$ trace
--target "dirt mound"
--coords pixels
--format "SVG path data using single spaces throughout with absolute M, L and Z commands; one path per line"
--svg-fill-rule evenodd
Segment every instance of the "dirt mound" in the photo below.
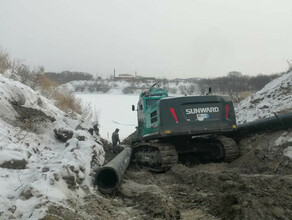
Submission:
M 292 141 L 292 131 L 279 131 L 277 132 L 260 134 L 248 137 L 240 141 L 241 157 L 229 164 L 222 163 L 218 164 L 203 164 L 190 168 L 180 165 L 173 167 L 170 172 L 175 178 L 174 182 L 179 185 L 174 191 L 173 197 L 176 201 L 180 201 L 184 206 L 180 208 L 185 208 L 189 210 L 200 209 L 213 216 L 224 219 L 290 219 L 292 215 L 292 161 L 291 157 Z M 184 192 L 188 193 L 179 193 L 179 191 Z
M 271 133 L 267 133 L 255 135 L 241 140 L 239 144 L 240 146 L 242 156 L 238 159 L 232 162 L 231 165 L 239 169 L 244 173 L 256 173 L 273 174 L 292 175 L 292 130 L 289 131 L 280 131 Z
M 179 219 L 180 215 L 180 213 L 173 203 L 175 202 L 172 200 L 160 195 L 154 194 L 150 192 L 146 192 L 139 197 L 139 205 L 140 203 L 142 209 L 153 218 L 168 219 Z
M 146 219 L 152 218 L 159 219 L 180 219 L 180 212 L 176 207 L 172 198 L 166 195 L 163 190 L 156 184 L 160 184 L 157 178 L 155 181 L 154 175 L 156 175 L 146 171 L 141 170 L 137 170 L 129 169 L 127 173 L 120 190 L 122 196 L 128 199 L 127 201 L 131 201 L 127 204 L 131 205 L 135 204 L 145 213 Z M 163 175 L 158 177 L 163 179 Z
M 184 200 L 185 202 L 189 200 L 192 201 L 192 207 L 188 207 L 191 208 L 200 207 L 204 210 L 204 207 L 209 207 L 208 212 L 214 216 L 224 219 L 276 219 L 274 218 L 289 219 L 292 215 L 292 210 L 291 212 L 292 203 L 291 199 L 292 195 L 291 189 L 292 185 L 292 176 L 256 175 L 252 175 L 240 174 L 236 172 L 227 170 L 221 170 L 207 171 L 201 168 L 189 168 L 179 165 L 172 168 L 171 172 L 180 183 L 186 184 L 188 189 L 193 189 L 186 194 Z M 181 200 L 179 193 L 175 201 Z

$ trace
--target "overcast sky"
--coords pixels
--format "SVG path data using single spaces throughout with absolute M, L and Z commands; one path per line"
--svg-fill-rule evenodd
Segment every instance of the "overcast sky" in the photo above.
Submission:
M 12 57 L 22 59 L 27 64 L 34 66 L 44 65 L 47 71 L 54 71 L 59 72 L 64 70 L 89 72 L 95 74 L 112 74 L 115 67 L 117 73 L 132 73 L 136 71 L 140 75 L 172 78 L 181 77 L 212 77 L 225 75 L 231 71 L 239 71 L 244 74 L 253 75 L 260 73 L 268 74 L 285 70 L 287 66 L 286 59 L 292 59 L 292 0 L 286 0 L 141 0 L 0 0 L 0 44 L 3 48 L 7 49 Z

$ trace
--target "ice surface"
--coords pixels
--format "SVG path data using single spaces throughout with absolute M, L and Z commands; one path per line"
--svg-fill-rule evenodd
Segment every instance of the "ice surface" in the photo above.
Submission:
M 121 140 L 125 138 L 130 134 L 135 131 L 135 126 L 137 126 L 137 112 L 132 110 L 131 106 L 135 105 L 136 107 L 139 97 L 138 95 L 133 95 L 111 94 L 103 94 L 81 93 L 77 93 L 76 96 L 82 100 L 84 105 L 91 103 L 92 107 L 98 111 L 99 115 L 100 133 L 101 137 L 111 141 L 111 135 L 117 127 L 121 130 L 119 132 Z

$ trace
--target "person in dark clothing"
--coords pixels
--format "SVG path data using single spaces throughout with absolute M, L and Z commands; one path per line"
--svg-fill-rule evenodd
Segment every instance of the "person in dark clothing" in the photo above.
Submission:
M 119 129 L 117 128 L 112 134 L 112 142 L 113 146 L 117 146 L 118 142 L 120 145 L 119 133 L 118 135 Z
M 113 149 L 114 153 L 119 153 L 120 151 L 120 147 L 117 145 L 120 144 L 119 133 L 118 135 L 119 129 L 117 128 L 112 134 L 112 141 Z

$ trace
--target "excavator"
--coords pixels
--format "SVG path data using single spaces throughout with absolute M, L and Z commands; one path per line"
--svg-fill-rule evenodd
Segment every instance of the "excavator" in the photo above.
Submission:
M 139 95 L 139 100 L 137 106 L 132 105 L 132 110 L 137 111 L 138 123 L 135 134 L 131 136 L 131 143 L 132 151 L 131 162 L 139 166 L 147 167 L 150 170 L 157 172 L 162 172 L 166 171 L 179 162 L 186 164 L 192 164 L 205 161 L 212 162 L 231 162 L 240 156 L 239 148 L 235 141 L 227 135 L 235 131 L 237 127 L 233 102 L 229 96 L 206 95 L 204 96 L 190 96 L 170 97 L 165 89 L 160 88 L 158 84 L 154 85 Z
M 178 163 L 189 165 L 204 162 L 230 162 L 238 158 L 240 155 L 239 147 L 233 137 L 238 141 L 248 136 L 263 132 L 272 132 L 282 130 L 287 130 L 292 128 L 292 114 L 291 112 L 274 116 L 254 121 L 237 126 L 236 121 L 235 113 L 232 100 L 229 96 L 222 96 L 210 95 L 210 89 L 208 95 L 202 96 L 192 96 L 170 97 L 165 90 L 155 84 L 151 87 L 140 94 L 137 106 L 132 105 L 132 111 L 137 111 L 138 121 L 138 125 L 135 132 L 128 137 L 123 142 L 127 147 L 111 161 L 97 171 L 95 182 L 102 193 L 111 193 L 116 189 L 130 163 L 139 167 L 144 167 L 153 172 L 165 172 Z

